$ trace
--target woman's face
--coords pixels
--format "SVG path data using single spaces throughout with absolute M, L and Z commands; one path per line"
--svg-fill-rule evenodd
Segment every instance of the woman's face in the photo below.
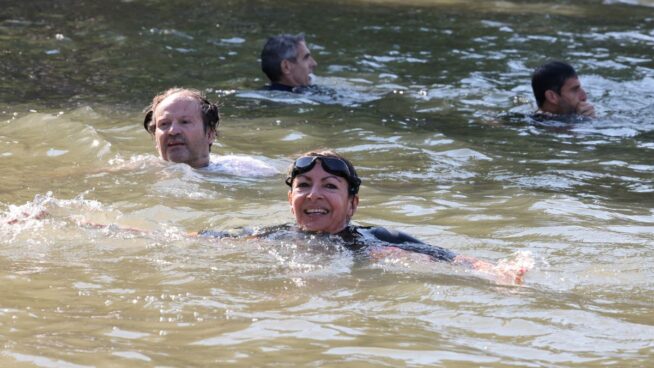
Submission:
M 316 162 L 315 166 L 309 171 L 295 177 L 288 195 L 288 199 L 291 206 L 291 211 L 295 216 L 297 224 L 302 230 L 320 232 L 337 233 L 344 229 L 355 212 L 358 204 L 358 196 L 349 197 L 348 188 L 348 183 L 345 178 L 326 172 L 322 167 L 321 163 Z

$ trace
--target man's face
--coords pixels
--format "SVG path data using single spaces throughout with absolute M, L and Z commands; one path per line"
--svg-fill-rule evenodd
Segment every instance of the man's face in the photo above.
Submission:
M 297 53 L 295 61 L 289 60 L 284 60 L 285 66 L 282 67 L 283 73 L 281 83 L 294 87 L 299 86 L 306 86 L 310 85 L 310 75 L 317 65 L 305 43 L 302 41 L 297 46 Z
M 586 102 L 587 98 L 586 93 L 582 87 L 578 77 L 572 77 L 567 79 L 561 89 L 559 96 L 560 96 L 558 106 L 561 114 L 572 114 L 577 113 L 578 105 L 582 102 Z
M 155 144 L 160 156 L 164 160 L 179 163 L 185 163 L 195 168 L 208 166 L 210 145 L 216 136 L 212 130 L 205 132 L 201 115 L 200 104 L 197 100 L 184 94 L 178 93 L 167 97 L 158 105 L 153 113 L 153 117 Z

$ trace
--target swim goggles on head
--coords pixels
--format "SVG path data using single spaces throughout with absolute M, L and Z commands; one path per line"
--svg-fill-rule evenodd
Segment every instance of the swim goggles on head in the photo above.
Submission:
M 319 160 L 323 169 L 329 173 L 345 178 L 349 184 L 349 193 L 352 195 L 357 194 L 361 183 L 361 180 L 357 177 L 356 173 L 351 171 L 346 162 L 339 158 L 326 156 L 304 156 L 295 160 L 289 177 L 287 177 L 285 181 L 287 185 L 292 186 L 292 181 L 296 176 L 307 172 L 313 169 L 317 160 Z

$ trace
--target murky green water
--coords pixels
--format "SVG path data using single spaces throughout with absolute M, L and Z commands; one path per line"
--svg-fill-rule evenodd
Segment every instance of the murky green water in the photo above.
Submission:
M 651 112 L 654 107 L 654 7 L 648 1 L 335 1 L 298 2 L 239 0 L 215 2 L 169 1 L 3 1 L 0 12 L 0 168 L 0 366 L 74 367 L 85 366 L 514 366 L 647 366 L 654 356 L 654 120 Z M 231 153 L 260 159 L 282 171 L 298 153 L 315 148 L 332 147 L 354 160 L 364 181 L 356 223 L 396 228 L 459 252 L 498 261 L 528 251 L 537 262 L 521 287 L 502 286 L 459 268 L 404 259 L 364 262 L 341 250 L 291 242 L 225 241 L 191 238 L 186 232 L 291 222 L 282 175 L 265 176 L 252 172 L 199 171 L 158 161 L 139 112 L 155 93 L 172 86 L 194 87 L 221 101 L 223 116 L 213 161 Z M 527 117 L 535 108 L 529 84 L 531 70 L 551 57 L 573 62 L 601 118 L 565 126 L 539 126 Z M 332 90 L 328 94 L 287 97 L 257 91 L 265 82 L 258 63 L 259 50 L 268 34 L 303 31 L 319 64 L 315 81 Z M 126 227 L 145 229 L 147 233 L 129 232 Z M 87 223 L 113 225 L 97 229 Z

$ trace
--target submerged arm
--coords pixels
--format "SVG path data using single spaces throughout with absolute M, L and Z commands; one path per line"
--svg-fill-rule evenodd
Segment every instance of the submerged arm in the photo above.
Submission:
M 517 264 L 504 263 L 496 264 L 470 256 L 459 255 L 448 249 L 427 244 L 405 233 L 379 227 L 371 229 L 371 233 L 378 239 L 388 244 L 389 247 L 398 249 L 405 251 L 427 255 L 432 261 L 443 261 L 468 268 L 490 276 L 498 282 L 505 284 L 521 284 L 524 275 L 529 268 L 521 266 Z

